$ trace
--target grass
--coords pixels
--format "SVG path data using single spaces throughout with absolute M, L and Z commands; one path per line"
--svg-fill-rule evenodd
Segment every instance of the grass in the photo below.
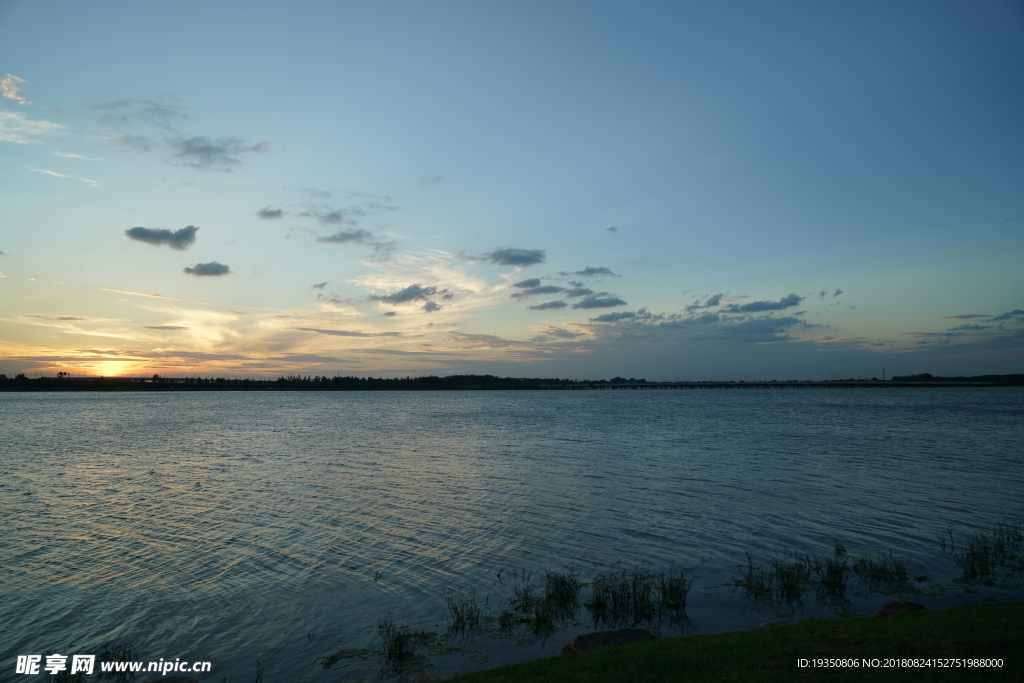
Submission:
M 756 601 L 786 603 L 800 602 L 805 586 L 809 583 L 812 570 L 815 566 L 815 561 L 809 556 L 787 551 L 781 556 L 777 555 L 769 560 L 769 567 L 755 562 L 752 555 L 747 553 L 747 563 L 738 567 L 742 573 L 730 583 L 746 592 L 747 597 Z
M 449 632 L 458 633 L 477 631 L 483 626 L 486 618 L 486 610 L 480 606 L 475 590 L 468 596 L 462 594 L 446 596 L 446 601 L 450 623 Z
M 678 571 L 672 566 L 668 572 L 650 572 L 635 566 L 635 569 L 599 574 L 590 585 L 592 598 L 584 604 L 596 623 L 638 625 L 652 622 L 667 617 L 671 619 L 684 619 L 688 596 L 696 577 L 687 570 Z
M 945 536 L 939 539 L 942 550 L 952 555 L 957 565 L 962 569 L 963 579 L 974 581 L 985 581 L 994 578 L 1001 569 L 1007 574 L 1017 574 L 1024 573 L 1024 555 L 1022 551 L 1024 536 L 1020 519 L 1004 519 L 996 524 L 990 531 L 974 531 L 964 545 L 956 546 L 952 529 L 948 530 L 948 548 Z
M 935 681 L 1022 680 L 1024 670 L 1024 601 L 1005 604 L 966 605 L 945 610 L 919 612 L 879 619 L 809 620 L 792 626 L 715 635 L 663 639 L 610 648 L 587 654 L 555 657 L 499 667 L 454 678 L 460 683 L 622 683 L 640 681 L 655 683 L 677 681 L 700 683 L 715 681 L 912 681 L 916 683 Z M 809 660 L 820 658 L 863 660 L 954 658 L 1003 659 L 1002 668 L 834 668 L 827 670 L 796 666 L 800 658 Z
M 866 556 L 858 559 L 852 567 L 854 573 L 867 585 L 872 588 L 904 582 L 908 581 L 907 562 L 904 558 L 893 557 L 891 549 L 888 554 L 879 552 L 877 560 Z

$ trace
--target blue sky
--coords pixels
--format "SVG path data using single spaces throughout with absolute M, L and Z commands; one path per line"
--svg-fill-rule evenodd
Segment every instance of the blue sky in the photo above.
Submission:
M 515 376 L 778 379 L 913 374 L 1024 372 L 1024 9 L 1015 2 L 336 2 L 248 3 L 0 2 L 0 372 L 101 374 L 394 375 L 481 373 Z

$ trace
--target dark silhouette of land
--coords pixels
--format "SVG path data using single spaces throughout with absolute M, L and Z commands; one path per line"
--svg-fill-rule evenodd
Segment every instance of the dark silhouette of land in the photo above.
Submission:
M 858 379 L 815 381 L 780 380 L 759 381 L 649 382 L 645 379 L 615 377 L 610 380 L 581 380 L 550 378 L 516 378 L 487 375 L 464 375 L 385 378 L 342 376 L 282 376 L 275 379 L 193 377 L 163 377 L 159 375 L 144 377 L 106 377 L 72 376 L 64 371 L 56 375 L 31 378 L 19 373 L 14 379 L 0 373 L 0 391 L 18 392 L 33 391 L 371 391 L 418 390 L 580 390 L 635 389 L 818 388 L 876 388 L 1024 386 L 1024 374 L 988 375 L 969 377 L 936 377 L 929 374 L 895 377 L 890 380 L 862 380 Z

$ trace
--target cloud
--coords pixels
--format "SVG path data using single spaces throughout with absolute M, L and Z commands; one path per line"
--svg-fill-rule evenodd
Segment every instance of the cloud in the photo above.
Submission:
M 430 313 L 441 309 L 444 307 L 440 305 L 433 301 L 427 301 L 422 308 L 425 312 Z
M 311 288 L 315 289 L 319 289 L 321 290 L 325 288 L 329 282 L 321 282 L 323 283 L 318 283 L 311 286 Z
M 1019 216 L 1012 216 L 1008 217 L 1001 222 L 1005 224 L 1016 221 L 1020 221 L 1024 220 L 1024 215 Z
M 724 311 L 730 313 L 741 312 L 759 312 L 781 310 L 799 305 L 803 298 L 795 294 L 790 294 L 777 302 L 763 301 L 757 301 L 742 305 L 731 304 Z
M 283 209 L 271 209 L 269 205 L 256 212 L 258 216 L 263 219 L 280 219 L 284 214 Z
M 438 294 L 443 295 L 449 295 L 448 290 L 440 290 L 435 286 L 422 287 L 420 284 L 412 284 L 405 288 L 389 295 L 381 296 L 372 296 L 370 300 L 376 300 L 385 303 L 393 305 L 421 300 L 426 302 L 431 297 Z
M 521 299 L 540 294 L 552 294 L 564 291 L 564 288 L 552 285 L 548 285 L 544 286 L 536 286 L 525 289 L 522 291 L 511 294 L 511 298 Z
M 142 227 L 136 227 L 126 230 L 125 233 L 130 239 L 147 243 L 155 246 L 166 245 L 177 250 L 186 250 L 195 240 L 195 233 L 199 228 L 191 225 L 173 232 L 167 229 L 153 229 Z
M 64 158 L 73 159 L 93 161 L 105 161 L 102 157 L 93 158 L 89 157 L 79 154 L 67 152 L 63 152 L 58 149 L 51 152 L 56 156 Z
M 991 329 L 991 326 L 980 325 L 972 324 L 962 324 L 949 329 L 952 331 L 969 331 L 984 330 Z
M 56 177 L 77 179 L 95 187 L 99 185 L 97 181 L 73 175 L 64 174 L 49 170 L 36 168 L 29 166 L 25 166 L 30 170 L 38 172 Z
M 311 328 L 306 328 L 293 328 L 299 330 L 312 332 L 325 335 L 353 337 L 394 337 L 401 336 L 401 332 L 392 332 L 366 333 L 358 331 L 334 330 Z
M 0 141 L 18 144 L 28 144 L 36 140 L 31 139 L 37 136 L 57 135 L 65 132 L 64 126 L 43 120 L 31 120 L 21 112 L 13 111 L 0 111 Z
M 585 277 L 597 277 L 610 276 L 619 277 L 619 276 L 606 267 L 594 267 L 587 266 L 583 270 L 570 273 L 562 273 L 566 275 L 575 275 Z
M 512 286 L 518 288 L 531 288 L 540 286 L 540 282 L 541 282 L 539 278 L 530 278 L 513 284 Z
M 212 139 L 205 136 L 197 136 L 173 141 L 169 144 L 175 152 L 174 157 L 182 161 L 175 165 L 191 167 L 200 170 L 207 170 L 230 171 L 232 167 L 241 163 L 240 157 L 243 153 L 265 151 L 270 143 L 265 141 L 251 145 L 235 137 L 227 137 L 216 139 Z
M 161 330 L 168 331 L 176 331 L 192 329 L 190 327 L 178 326 L 166 325 L 168 326 L 144 326 L 145 329 Z
M 837 288 L 834 293 L 833 296 L 833 297 L 837 297 L 844 293 L 844 291 L 840 289 Z
M 567 307 L 567 303 L 563 301 L 550 301 L 528 307 L 533 310 L 547 310 L 563 308 Z
M 324 243 L 334 243 L 338 244 L 349 243 L 367 243 L 372 239 L 373 235 L 368 231 L 361 229 L 356 229 L 352 230 L 343 230 L 331 235 L 318 237 L 317 241 Z
M 230 268 L 226 265 L 213 261 L 214 262 L 196 264 L 196 267 L 188 267 L 184 268 L 184 273 L 200 277 L 215 277 L 230 274 Z
M 20 105 L 27 105 L 32 103 L 20 95 L 19 90 L 21 85 L 27 83 L 24 79 L 8 73 L 3 79 L 0 79 L 0 93 L 4 99 L 8 99 L 16 101 Z
M 592 322 L 617 322 L 623 320 L 660 320 L 666 317 L 662 314 L 652 314 L 645 307 L 633 312 L 626 311 L 603 314 L 589 320 Z M 716 320 L 718 316 L 714 316 Z
M 962 315 L 946 316 L 939 319 L 969 320 L 984 318 L 988 318 L 990 316 L 986 314 L 966 314 Z
M 620 229 L 616 226 L 611 226 L 604 229 L 607 231 L 611 233 L 615 233 Z
M 1015 320 L 1019 321 L 1024 320 L 1024 310 L 1018 309 L 1014 310 L 989 319 L 988 322 L 992 322 L 1008 320 Z
M 612 307 L 626 305 L 625 301 L 617 297 L 609 296 L 607 292 L 601 292 L 601 293 L 589 295 L 572 305 L 573 309 L 586 309 Z
M 392 311 L 388 311 L 383 314 L 383 316 L 387 317 L 396 316 L 398 312 Z
M 86 318 L 67 316 L 46 316 L 30 314 L 26 314 L 24 315 L 19 315 L 18 317 L 39 319 L 53 321 L 76 321 L 87 320 Z
M 593 290 L 583 287 L 574 287 L 574 288 L 566 290 L 564 294 L 565 298 L 575 298 L 592 294 Z
M 623 320 L 636 318 L 636 314 L 634 312 L 625 311 L 621 312 L 618 312 L 603 314 L 589 320 L 593 322 L 615 322 Z
M 526 266 L 544 262 L 546 257 L 546 252 L 543 250 L 536 250 L 509 248 L 499 248 L 483 256 L 481 260 L 486 260 L 493 264 L 519 266 Z
M 166 132 L 177 132 L 175 124 L 182 120 L 186 120 L 190 118 L 181 107 L 150 100 L 118 99 L 114 101 L 96 104 L 92 107 L 101 112 L 101 122 L 106 125 L 129 127 L 139 124 L 157 127 Z
M 439 183 L 445 180 L 445 176 L 439 175 L 433 175 L 435 176 L 424 177 L 420 179 L 420 183 L 421 187 L 428 187 Z
M 719 294 L 713 295 L 708 298 L 704 304 L 700 304 L 698 300 L 684 309 L 687 311 L 692 311 L 702 309 L 718 307 L 724 295 L 720 293 Z
M 826 290 L 821 290 L 819 293 L 819 298 L 823 299 L 826 295 L 827 294 Z

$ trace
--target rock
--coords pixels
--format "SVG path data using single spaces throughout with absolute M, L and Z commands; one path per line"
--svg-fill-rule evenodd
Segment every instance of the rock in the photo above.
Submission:
M 160 679 L 153 683 L 199 683 L 195 678 L 189 677 L 172 676 Z
M 439 675 L 428 673 L 420 673 L 413 677 L 410 683 L 439 683 L 443 680 Z
M 784 622 L 776 621 L 767 621 L 759 624 L 756 628 L 761 629 L 765 629 L 783 626 L 788 625 Z
M 642 629 L 622 629 L 614 631 L 603 631 L 576 636 L 566 643 L 561 652 L 561 655 L 594 651 L 605 647 L 655 639 L 656 637 L 649 631 Z
M 893 600 L 886 603 L 877 611 L 871 617 L 888 617 L 892 615 L 926 610 L 927 608 L 922 605 L 902 599 L 898 600 Z

